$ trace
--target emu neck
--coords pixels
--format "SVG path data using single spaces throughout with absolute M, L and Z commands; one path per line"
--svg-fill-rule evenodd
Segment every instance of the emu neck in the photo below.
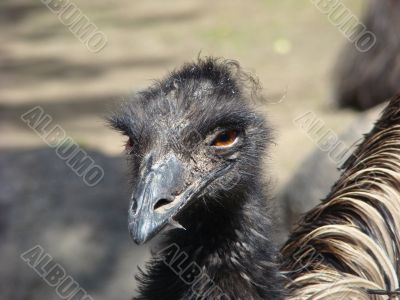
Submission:
M 150 272 L 142 282 L 147 282 L 148 288 L 142 290 L 142 295 L 148 297 L 143 299 L 151 299 L 149 292 L 165 287 L 163 299 L 195 299 L 199 296 L 212 299 L 281 299 L 281 279 L 276 266 L 276 252 L 269 237 L 270 227 L 266 206 L 266 200 L 260 195 L 247 196 L 241 195 L 239 200 L 236 194 L 234 199 L 206 199 L 207 203 L 215 203 L 212 205 L 195 207 L 192 214 L 188 214 L 186 219 L 180 221 L 186 230 L 174 230 L 169 233 L 164 242 L 159 253 L 163 259 L 158 261 L 149 270 Z M 219 203 L 229 203 L 229 206 L 223 206 Z

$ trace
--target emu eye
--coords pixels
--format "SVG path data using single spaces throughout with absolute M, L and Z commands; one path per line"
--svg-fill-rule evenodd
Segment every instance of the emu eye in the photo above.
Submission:
M 134 145 L 134 142 L 132 138 L 130 137 L 128 137 L 128 139 L 125 144 L 125 150 L 128 152 L 130 152 L 132 149 Z
M 236 130 L 226 130 L 225 132 L 219 133 L 213 141 L 211 145 L 217 147 L 226 147 L 231 145 L 234 144 L 237 139 L 238 133 Z

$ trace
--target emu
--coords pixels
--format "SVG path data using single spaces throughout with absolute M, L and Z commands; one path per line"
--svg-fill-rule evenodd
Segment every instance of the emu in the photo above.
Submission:
M 400 295 L 400 138 L 400 95 L 392 99 L 371 131 L 343 166 L 344 170 L 341 176 L 325 199 L 317 206 L 306 214 L 281 250 L 282 263 L 281 270 L 288 278 L 286 289 L 290 291 L 288 300 L 307 299 L 399 299 Z
M 365 24 L 366 28 L 376 36 L 375 44 L 367 51 L 360 51 L 352 44 L 348 43 L 339 54 L 334 73 L 334 85 L 335 101 L 339 107 L 349 107 L 361 110 L 365 110 L 381 103 L 391 97 L 400 92 L 400 34 L 398 30 L 400 26 L 400 0 L 369 0 L 368 9 L 362 19 L 362 24 Z
M 389 136 L 381 136 L 382 146 L 374 142 L 374 135 L 368 137 L 348 164 L 348 168 L 325 202 L 308 214 L 283 248 L 280 254 L 269 237 L 274 224 L 267 207 L 270 201 L 267 188 L 262 179 L 262 157 L 272 139 L 271 130 L 265 120 L 255 111 L 251 102 L 255 80 L 243 72 L 236 62 L 207 58 L 183 66 L 149 88 L 137 94 L 110 117 L 110 124 L 127 136 L 126 150 L 130 163 L 133 189 L 129 211 L 129 230 L 134 241 L 140 245 L 164 230 L 160 250 L 136 277 L 140 284 L 137 299 L 281 299 L 322 293 L 338 279 L 352 279 L 359 294 L 380 290 L 393 291 L 398 287 L 398 273 L 400 217 L 394 208 L 400 204 L 399 188 L 400 140 L 399 118 L 389 118 L 384 114 L 385 121 L 377 124 L 376 131 L 383 131 L 395 123 L 397 129 Z M 372 175 L 367 173 L 375 164 L 369 161 L 380 151 L 388 158 L 375 161 L 382 164 L 374 176 L 379 182 L 369 184 L 370 198 L 362 193 L 365 185 L 358 187 L 358 180 L 369 183 Z M 400 116 L 398 99 L 390 106 L 397 108 L 391 116 Z M 350 254 L 361 257 L 357 263 L 352 263 Z M 388 163 L 397 160 L 393 171 Z M 370 238 L 362 244 L 364 235 Z

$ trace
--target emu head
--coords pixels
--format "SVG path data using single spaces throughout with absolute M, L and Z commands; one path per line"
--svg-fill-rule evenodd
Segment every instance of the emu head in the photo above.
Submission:
M 254 186 L 259 179 L 261 156 L 269 136 L 268 131 L 262 117 L 253 111 L 249 100 L 251 96 L 246 86 L 251 78 L 243 73 L 236 63 L 208 58 L 182 67 L 151 87 L 137 94 L 110 118 L 111 125 L 127 137 L 126 150 L 131 167 L 133 189 L 129 211 L 129 230 L 134 241 L 139 244 L 148 240 L 169 223 L 174 223 L 196 211 L 196 207 L 203 206 L 208 209 L 218 206 L 225 207 L 239 205 L 243 195 L 254 192 Z

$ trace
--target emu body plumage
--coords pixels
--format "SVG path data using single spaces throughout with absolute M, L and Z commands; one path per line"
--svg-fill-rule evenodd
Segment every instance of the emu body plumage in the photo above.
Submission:
M 308 298 L 317 299 L 387 299 L 389 292 L 399 291 L 400 277 L 400 97 L 396 97 L 389 104 L 372 130 L 345 164 L 345 171 L 325 200 L 318 206 L 306 214 L 281 251 L 283 263 L 283 269 L 291 280 L 287 287 L 292 291 L 290 299 Z M 392 293 L 394 297 L 400 297 L 400 293 Z
M 262 180 L 262 156 L 272 134 L 261 116 L 257 114 L 249 100 L 253 95 L 247 84 L 255 82 L 234 63 L 209 58 L 185 66 L 131 99 L 110 120 L 112 125 L 128 137 L 127 150 L 130 159 L 133 190 L 129 212 L 129 226 L 132 237 L 138 243 L 143 243 L 171 224 L 177 227 L 166 232 L 158 252 L 139 275 L 139 295 L 135 299 L 338 299 L 358 299 L 386 299 L 378 295 L 382 290 L 390 292 L 399 288 L 400 176 L 400 98 L 393 99 L 372 131 L 347 162 L 343 174 L 326 199 L 304 217 L 279 254 L 270 239 L 272 222 L 267 209 L 269 198 Z M 224 144 L 230 135 L 234 135 L 234 142 Z M 223 147 L 214 141 L 222 137 Z

